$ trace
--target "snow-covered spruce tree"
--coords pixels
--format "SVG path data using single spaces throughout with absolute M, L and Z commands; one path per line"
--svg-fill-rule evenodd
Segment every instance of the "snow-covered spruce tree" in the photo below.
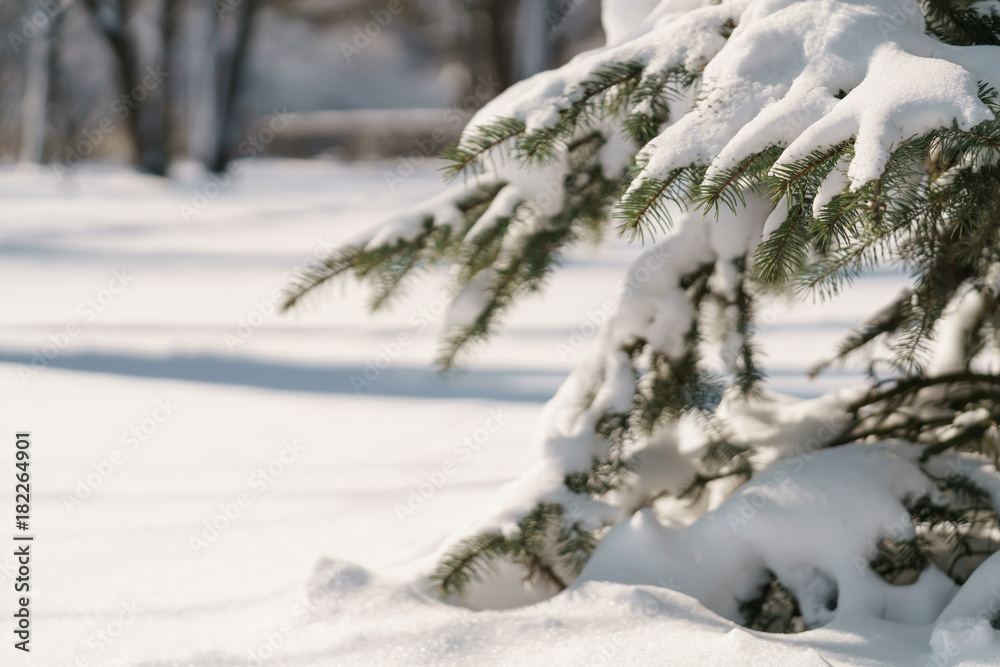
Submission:
M 589 353 L 546 407 L 538 433 L 540 457 L 520 480 L 505 487 L 490 514 L 449 541 L 429 579 L 440 594 L 477 608 L 540 600 L 583 578 L 676 586 L 722 615 L 755 628 L 782 631 L 817 627 L 842 611 L 913 623 L 938 622 L 937 642 L 965 618 L 988 642 L 997 621 L 984 596 L 1000 582 L 1000 483 L 997 420 L 1000 415 L 1000 98 L 1000 16 L 997 2 L 960 0 L 615 0 L 603 8 L 608 45 L 514 86 L 481 110 L 446 156 L 459 182 L 445 193 L 343 248 L 290 289 L 288 303 L 348 272 L 372 286 L 372 308 L 381 308 L 420 270 L 445 263 L 458 287 L 439 359 L 445 369 L 494 332 L 513 302 L 541 289 L 569 246 L 610 229 L 649 244 L 631 268 L 618 305 Z M 865 270 L 889 264 L 909 271 L 911 286 L 845 339 L 834 359 L 817 359 L 816 372 L 853 354 L 872 358 L 870 384 L 806 401 L 765 392 L 753 333 L 785 298 L 829 298 Z

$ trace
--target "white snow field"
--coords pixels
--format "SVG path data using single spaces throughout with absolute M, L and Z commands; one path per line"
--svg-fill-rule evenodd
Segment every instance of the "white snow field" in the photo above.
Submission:
M 476 612 L 446 605 L 425 594 L 417 583 L 443 539 L 480 515 L 502 484 L 518 477 L 533 461 L 529 439 L 544 403 L 583 354 L 628 263 L 640 251 L 612 238 L 599 249 L 579 247 L 542 296 L 519 306 L 498 338 L 469 361 L 465 374 L 442 379 L 431 366 L 444 305 L 441 277 L 421 282 L 391 315 L 368 316 L 361 288 L 345 282 L 291 315 L 276 315 L 274 302 L 290 271 L 381 219 L 444 189 L 434 168 L 421 168 L 391 192 L 383 175 L 397 166 L 256 161 L 234 183 L 221 187 L 199 179 L 167 182 L 112 168 L 89 168 L 59 180 L 50 170 L 0 173 L 0 406 L 0 453 L 0 541 L 0 665 L 178 667 L 394 665 L 908 665 L 1000 664 L 996 633 L 988 626 L 900 623 L 841 613 L 827 626 L 795 635 L 770 635 L 743 629 L 688 597 L 715 574 L 703 565 L 726 554 L 699 554 L 674 569 L 697 575 L 648 587 L 588 580 L 544 603 L 507 610 Z M 777 306 L 762 331 L 772 390 L 812 397 L 861 380 L 859 369 L 836 370 L 810 383 L 803 371 L 834 346 L 840 334 L 898 291 L 904 277 L 890 273 L 868 277 L 850 293 L 826 305 Z M 30 430 L 32 463 L 31 653 L 14 650 L 14 433 Z M 652 563 L 659 543 L 679 539 L 639 514 L 590 568 L 598 573 L 620 549 L 647 550 Z

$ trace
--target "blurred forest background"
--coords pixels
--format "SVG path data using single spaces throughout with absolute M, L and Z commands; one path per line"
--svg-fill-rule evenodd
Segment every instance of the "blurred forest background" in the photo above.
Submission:
M 235 158 L 265 155 L 301 157 L 328 156 L 350 159 L 437 152 L 455 138 L 475 110 L 515 81 L 562 63 L 583 50 L 602 43 L 599 0 L 0 0 L 0 19 L 4 43 L 0 49 L 0 161 L 50 165 L 64 173 L 89 160 L 127 162 L 148 173 L 165 176 L 182 164 L 222 173 Z

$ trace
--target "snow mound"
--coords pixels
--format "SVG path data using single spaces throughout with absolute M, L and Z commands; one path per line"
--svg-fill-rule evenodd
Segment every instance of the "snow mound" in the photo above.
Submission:
M 674 580 L 654 585 L 582 580 L 559 595 L 538 604 L 501 611 L 474 611 L 441 603 L 424 594 L 416 583 L 369 571 L 350 563 L 325 559 L 317 564 L 304 594 L 288 622 L 279 625 L 269 636 L 280 639 L 273 650 L 255 652 L 248 660 L 219 652 L 192 655 L 184 664 L 200 667 L 234 664 L 287 666 L 304 664 L 369 665 L 489 665 L 531 667 L 556 664 L 661 666 L 726 665 L 825 667 L 832 665 L 995 665 L 999 634 L 985 621 L 962 616 L 935 626 L 897 623 L 873 618 L 860 622 L 856 616 L 796 635 L 775 635 L 748 630 L 706 608 L 692 595 L 695 591 Z M 633 551 L 625 553 L 621 534 L 604 548 L 603 559 L 613 555 L 634 563 L 645 561 L 654 540 L 645 516 L 640 515 L 623 530 L 631 534 Z M 892 457 L 883 450 L 873 456 Z
M 885 443 L 877 445 L 849 445 L 789 458 L 772 465 L 731 495 L 716 509 L 686 528 L 660 525 L 651 509 L 644 510 L 612 529 L 598 547 L 580 578 L 649 584 L 672 582 L 724 617 L 740 622 L 739 602 L 753 598 L 770 571 L 796 595 L 807 628 L 831 622 L 838 613 L 871 616 L 893 621 L 917 624 L 932 623 L 955 592 L 956 585 L 933 566 L 924 571 L 916 584 L 892 587 L 869 568 L 870 552 L 891 526 L 900 525 L 899 537 L 912 539 L 913 527 L 903 500 L 931 493 L 934 487 L 914 461 L 917 450 L 909 446 Z M 626 554 L 647 554 L 640 563 Z
M 642 22 L 631 12 L 612 12 L 609 46 L 582 54 L 565 66 L 521 82 L 482 109 L 465 130 L 465 137 L 502 118 L 524 121 L 528 135 L 555 125 L 561 112 L 581 98 L 581 84 L 614 64 L 630 62 L 643 66 L 643 80 L 652 80 L 678 68 L 701 76 L 694 105 L 682 98 L 670 101 L 671 119 L 638 156 L 645 167 L 631 187 L 636 188 L 649 179 L 665 180 L 672 171 L 691 165 L 708 166 L 708 179 L 739 164 L 743 159 L 772 146 L 785 147 L 776 168 L 853 138 L 856 150 L 847 170 L 853 190 L 881 176 L 891 151 L 907 139 L 954 123 L 964 131 L 994 116 L 980 98 L 979 83 L 1000 89 L 1000 56 L 995 46 L 949 46 L 926 34 L 926 24 L 917 4 L 879 0 L 857 3 L 834 0 L 733 0 L 696 6 L 680 0 L 664 0 Z
M 609 594 L 621 604 L 626 589 L 632 605 L 670 603 L 670 613 L 677 613 L 677 600 L 696 600 L 702 624 L 708 611 L 718 615 L 712 626 L 725 619 L 733 630 L 712 651 L 687 664 L 731 664 L 720 646 L 733 644 L 732 661 L 757 642 L 799 642 L 816 647 L 815 637 L 846 634 L 898 640 L 892 664 L 996 664 L 1000 633 L 993 628 L 1000 616 L 1000 553 L 987 559 L 961 588 L 932 562 L 907 586 L 886 582 L 871 566 L 882 538 L 903 542 L 916 536 L 908 502 L 937 495 L 931 476 L 959 470 L 993 495 L 1000 508 L 1000 475 L 974 456 L 940 456 L 921 463 L 920 449 L 902 441 L 847 445 L 817 450 L 810 447 L 790 452 L 781 443 L 795 434 L 778 430 L 768 434 L 756 430 L 786 454 L 688 525 L 661 520 L 654 508 L 645 508 L 609 529 L 576 582 L 564 593 L 516 613 L 547 609 L 556 614 L 562 600 L 593 601 L 593 596 Z M 760 634 L 737 629 L 744 621 L 741 605 L 757 597 L 773 577 L 793 594 L 808 632 L 759 640 Z M 467 597 L 469 605 L 499 607 L 497 593 L 513 583 L 509 572 L 502 571 Z M 823 664 L 804 654 L 793 664 Z M 482 618 L 504 618 L 508 612 L 481 612 Z M 690 620 L 694 611 L 689 605 L 680 618 Z M 915 651 L 903 660 L 903 642 Z M 812 401 L 810 407 L 817 412 L 825 401 Z M 608 582 L 636 588 L 604 588 Z M 517 597 L 507 592 L 504 606 Z M 749 416 L 731 415 L 747 424 Z

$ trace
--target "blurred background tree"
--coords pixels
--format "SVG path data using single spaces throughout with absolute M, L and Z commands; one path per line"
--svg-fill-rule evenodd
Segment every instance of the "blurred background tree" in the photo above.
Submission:
M 278 111 L 294 114 L 295 121 L 264 148 L 264 153 L 297 156 L 381 157 L 409 153 L 439 127 L 452 139 L 477 108 L 516 81 L 559 64 L 601 41 L 598 0 L 7 0 L 0 5 L 0 23 L 7 28 L 0 54 L 0 160 L 53 165 L 68 171 L 85 160 L 127 161 L 149 174 L 166 175 L 171 165 L 186 164 L 221 173 L 239 153 L 240 143 Z

